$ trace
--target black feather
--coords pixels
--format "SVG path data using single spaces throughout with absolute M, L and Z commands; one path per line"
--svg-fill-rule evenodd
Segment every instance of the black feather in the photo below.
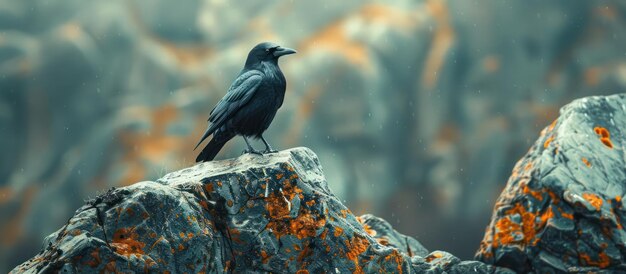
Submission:
M 226 138 L 218 140 L 216 139 L 212 139 L 205 147 L 197 157 L 195 162 L 200 162 L 209 161 L 213 160 L 218 153 L 221 149 L 232 137 L 227 139 Z

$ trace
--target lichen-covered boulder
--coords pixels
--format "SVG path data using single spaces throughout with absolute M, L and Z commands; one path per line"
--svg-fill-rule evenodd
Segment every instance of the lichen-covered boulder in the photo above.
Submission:
M 548 270 L 583 272 L 605 269 L 613 271 L 626 271 L 626 232 L 622 224 L 626 214 L 622 199 L 626 191 L 626 164 L 625 157 L 626 139 L 624 133 L 626 126 L 626 98 L 624 94 L 605 97 L 590 97 L 577 100 L 562 108 L 560 117 L 542 131 L 541 136 L 526 155 L 516 165 L 506 187 L 496 203 L 492 219 L 476 257 L 483 262 L 507 267 L 519 272 L 534 271 L 541 273 Z
M 317 157 L 309 149 L 298 148 L 264 156 L 246 155 L 232 160 L 204 163 L 169 174 L 154 182 L 142 182 L 126 187 L 111 190 L 90 201 L 76 212 L 64 227 L 46 239 L 42 251 L 33 258 L 15 268 L 13 273 L 84 272 L 145 272 L 198 273 L 205 272 L 344 273 L 412 272 L 439 273 L 493 272 L 498 269 L 477 261 L 463 262 L 448 253 L 437 251 L 430 254 L 419 242 L 394 230 L 385 220 L 369 215 L 355 217 L 332 193 L 326 183 Z

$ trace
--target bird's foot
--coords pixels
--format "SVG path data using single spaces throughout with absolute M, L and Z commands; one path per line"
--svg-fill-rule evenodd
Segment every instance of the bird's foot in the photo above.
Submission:
M 271 148 L 268 148 L 262 152 L 265 154 L 272 153 L 277 153 L 278 151 L 276 150 Z
M 242 156 L 244 154 L 250 154 L 263 155 L 263 152 L 252 149 L 246 149 L 242 152 Z

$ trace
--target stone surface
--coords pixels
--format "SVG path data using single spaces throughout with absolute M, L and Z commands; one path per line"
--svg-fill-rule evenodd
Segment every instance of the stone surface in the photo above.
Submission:
M 400 231 L 411 231 L 424 245 L 437 246 L 466 259 L 472 256 L 480 240 L 495 200 L 508 177 L 511 168 L 535 138 L 537 131 L 557 117 L 558 108 L 574 99 L 626 90 L 626 0 L 585 1 L 471 0 L 327 0 L 305 1 L 193 0 L 183 1 L 161 0 L 140 1 L 118 0 L 0 0 L 0 219 L 0 274 L 37 252 L 41 239 L 62 225 L 89 196 L 101 190 L 153 179 L 194 164 L 193 147 L 206 128 L 206 116 L 234 79 L 250 47 L 262 40 L 271 40 L 297 49 L 299 53 L 280 61 L 288 82 L 285 102 L 265 136 L 277 148 L 311 146 L 323 162 L 331 190 L 356 212 L 369 212 L 388 220 Z M 240 138 L 226 145 L 220 159 L 237 156 L 246 145 Z M 429 226 L 423 226 L 419 221 L 428 216 Z
M 396 231 L 385 221 L 371 215 L 356 217 L 329 190 L 317 158 L 308 148 L 297 148 L 265 156 L 245 155 L 233 160 L 204 163 L 169 174 L 154 182 L 147 181 L 108 191 L 80 208 L 64 227 L 46 238 L 42 251 L 33 258 L 15 268 L 12 273 L 46 273 L 58 271 L 65 273 L 131 271 L 189 273 L 211 272 L 338 273 L 414 273 L 466 273 L 470 271 L 481 273 L 492 273 L 499 269 L 476 261 L 463 262 L 446 252 L 436 251 L 430 254 L 419 242 Z
M 604 269 L 613 272 L 626 272 L 626 232 L 622 223 L 626 215 L 623 200 L 626 189 L 626 162 L 625 158 L 626 138 L 623 131 L 626 127 L 626 96 L 621 94 L 607 97 L 590 97 L 576 100 L 562 108 L 560 117 L 542 131 L 541 136 L 528 152 L 516 165 L 505 189 L 496 203 L 493 216 L 476 258 L 487 263 L 510 268 L 519 272 L 552 270 L 582 272 L 594 272 Z

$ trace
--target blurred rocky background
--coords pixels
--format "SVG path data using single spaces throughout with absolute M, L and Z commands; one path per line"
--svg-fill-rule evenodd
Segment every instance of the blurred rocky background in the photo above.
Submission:
M 445 250 L 469 260 L 479 246 L 493 206 L 514 165 L 536 139 L 540 130 L 557 117 L 559 107 L 578 97 L 625 92 L 626 81 L 626 1 L 540 0 L 298 1 L 152 0 L 0 0 L 0 231 L 0 272 L 5 272 L 38 252 L 43 238 L 64 224 L 83 201 L 109 188 L 160 177 L 170 171 L 193 165 L 193 147 L 205 128 L 207 115 L 242 67 L 248 50 L 258 42 L 269 40 L 299 50 L 298 54 L 280 61 L 288 82 L 286 101 L 266 135 L 277 149 L 306 145 L 319 155 L 332 190 L 358 215 L 369 212 L 387 219 L 400 232 L 415 237 L 429 249 Z M 239 156 L 245 144 L 239 139 L 230 142 L 218 158 Z

